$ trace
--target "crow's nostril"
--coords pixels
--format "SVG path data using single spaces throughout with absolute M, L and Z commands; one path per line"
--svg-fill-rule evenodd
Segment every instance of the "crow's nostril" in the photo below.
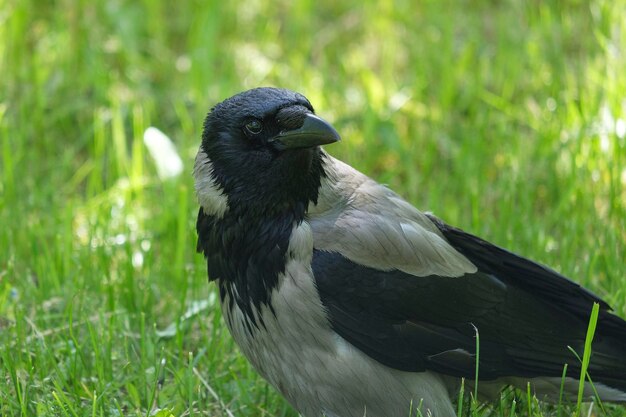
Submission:
M 305 116 L 312 112 L 304 106 L 300 105 L 294 105 L 292 106 L 285 107 L 279 110 L 276 116 L 279 126 L 283 130 L 292 130 L 300 128 L 304 122 Z

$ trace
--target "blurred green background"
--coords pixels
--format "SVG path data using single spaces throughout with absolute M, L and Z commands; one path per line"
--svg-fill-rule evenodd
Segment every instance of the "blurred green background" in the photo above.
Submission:
M 399 192 L 418 207 L 499 244 L 550 265 L 597 292 L 626 318 L 626 8 L 624 0 L 570 1 L 297 1 L 84 1 L 0 0 L 0 416 L 296 416 L 295 412 L 247 366 L 224 328 L 202 257 L 195 253 L 195 202 L 191 172 L 205 114 L 216 102 L 251 87 L 270 85 L 294 89 L 308 97 L 320 115 L 334 123 L 344 140 L 326 150 Z M 148 126 L 157 127 L 172 139 L 184 164 L 182 175 L 162 181 L 142 139 Z M 496 404 L 467 412 L 476 415 L 567 415 L 572 409 L 541 404 L 522 393 L 507 391 Z M 608 416 L 626 416 L 622 407 L 606 407 Z

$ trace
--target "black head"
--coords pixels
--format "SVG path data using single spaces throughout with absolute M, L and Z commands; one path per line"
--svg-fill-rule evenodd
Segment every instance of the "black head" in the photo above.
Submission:
M 202 148 L 213 164 L 213 175 L 227 197 L 231 208 L 237 207 L 251 214 L 255 212 L 266 215 L 295 209 L 304 210 L 310 201 L 316 201 L 321 178 L 324 174 L 319 146 L 340 140 L 339 135 L 331 125 L 316 116 L 310 102 L 302 95 L 285 89 L 267 88 L 257 88 L 236 95 L 218 104 L 206 117 L 202 139 Z

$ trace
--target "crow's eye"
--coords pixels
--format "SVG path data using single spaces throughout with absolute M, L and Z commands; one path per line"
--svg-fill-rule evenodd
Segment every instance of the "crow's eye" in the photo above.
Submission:
M 245 129 L 249 132 L 253 134 L 257 134 L 261 132 L 263 128 L 263 127 L 262 123 L 258 120 L 255 119 L 250 121 L 245 125 Z

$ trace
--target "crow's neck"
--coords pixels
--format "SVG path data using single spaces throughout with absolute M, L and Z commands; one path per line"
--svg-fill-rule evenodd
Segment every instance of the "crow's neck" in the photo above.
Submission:
M 230 309 L 237 305 L 247 318 L 247 325 L 251 332 L 252 326 L 259 327 L 254 311 L 265 305 L 272 309 L 271 300 L 272 291 L 279 285 L 279 276 L 285 272 L 290 238 L 294 226 L 303 221 L 305 213 L 304 205 L 298 209 L 262 216 L 254 215 L 257 210 L 240 208 L 227 212 L 222 218 L 206 215 L 201 208 L 198 216 L 197 229 L 199 237 L 198 249 L 204 252 L 206 258 L 210 280 L 216 280 L 222 301 L 228 299 Z

